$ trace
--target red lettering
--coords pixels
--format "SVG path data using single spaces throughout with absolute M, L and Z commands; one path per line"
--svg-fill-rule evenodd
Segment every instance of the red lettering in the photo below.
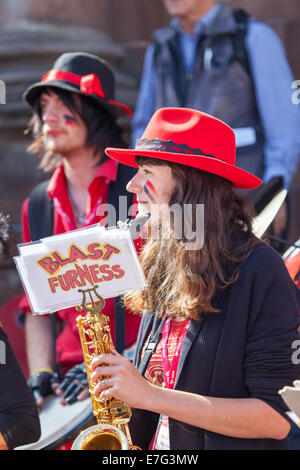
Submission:
M 60 266 L 63 266 L 69 263 L 69 259 L 67 258 L 63 258 L 59 252 L 54 251 L 54 252 L 51 253 L 52 257 L 57 261 Z
M 48 281 L 50 288 L 50 289 L 52 293 L 56 293 L 56 287 L 58 287 L 58 282 L 56 277 L 52 277 L 54 278 L 49 278 Z
M 86 285 L 86 280 L 92 285 L 94 285 L 91 275 L 91 274 L 87 265 L 83 265 L 82 267 L 78 265 L 76 265 L 76 269 L 79 275 L 82 285 Z
M 101 265 L 99 269 L 101 273 L 107 275 L 102 277 L 105 281 L 109 281 L 113 279 L 114 276 L 110 269 L 110 266 L 107 264 L 103 265 Z
M 78 280 L 78 272 L 75 270 L 70 270 L 66 272 L 66 273 L 70 282 L 71 288 L 82 287 L 83 284 L 79 281 Z
M 112 255 L 112 254 L 116 254 L 120 253 L 121 250 L 116 247 L 113 246 L 107 243 L 107 244 L 104 245 L 104 247 L 106 250 L 105 254 L 104 254 L 102 259 L 105 261 L 109 260 Z
M 102 282 L 103 281 L 102 277 L 98 277 L 99 266 L 97 264 L 89 267 L 94 283 Z
M 67 275 L 65 274 L 61 275 L 59 275 L 58 278 L 60 286 L 64 291 L 69 291 L 71 288 L 70 281 Z
M 113 265 L 115 266 L 111 266 L 113 267 L 111 268 L 114 274 L 115 279 L 117 279 L 122 278 L 125 274 L 124 270 L 121 267 L 120 269 L 120 265 Z
M 69 259 L 69 263 L 73 263 L 77 261 L 78 259 L 85 260 L 86 260 L 87 256 L 77 247 L 75 245 L 71 245 L 70 250 Z
M 101 259 L 103 252 L 100 247 L 99 244 L 100 243 L 92 243 L 88 245 L 87 250 L 88 252 L 87 257 L 90 259 Z
M 54 274 L 59 268 L 59 264 L 57 262 L 53 261 L 51 257 L 48 256 L 38 260 L 38 264 L 48 273 L 50 274 Z

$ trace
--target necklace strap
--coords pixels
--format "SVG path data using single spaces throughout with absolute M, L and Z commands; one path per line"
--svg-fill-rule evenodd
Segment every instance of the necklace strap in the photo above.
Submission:
M 158 344 L 162 336 L 161 332 L 164 324 L 166 320 L 166 314 L 161 319 L 155 315 L 154 318 L 151 333 L 146 348 L 145 348 L 143 357 L 139 365 L 138 369 L 141 374 L 144 375 L 152 355 L 155 351 Z

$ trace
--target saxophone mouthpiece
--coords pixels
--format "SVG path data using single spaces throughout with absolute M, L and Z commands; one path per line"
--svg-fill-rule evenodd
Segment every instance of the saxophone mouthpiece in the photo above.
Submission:
M 149 213 L 141 213 L 136 216 L 136 218 L 131 220 L 129 218 L 123 225 L 119 226 L 121 230 L 129 230 L 130 233 L 132 238 L 135 239 L 138 234 L 141 230 L 144 225 L 147 221 L 149 219 L 150 215 Z

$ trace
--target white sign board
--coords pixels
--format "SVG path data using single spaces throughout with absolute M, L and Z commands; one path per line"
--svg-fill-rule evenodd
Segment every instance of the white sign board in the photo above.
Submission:
M 28 299 L 32 310 L 33 314 L 42 314 L 51 313 L 64 308 L 82 305 L 82 290 L 90 289 L 96 286 L 98 294 L 104 299 L 115 297 L 130 291 L 144 289 L 147 284 L 129 231 L 116 228 L 106 229 L 97 224 L 87 228 L 76 230 L 42 239 L 37 242 L 18 245 L 19 255 L 14 259 Z

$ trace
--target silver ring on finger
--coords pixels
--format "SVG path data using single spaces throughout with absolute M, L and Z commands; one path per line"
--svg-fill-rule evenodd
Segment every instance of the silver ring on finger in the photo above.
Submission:
M 104 388 L 105 389 L 109 388 L 108 383 L 108 381 L 105 377 L 101 382 Z

